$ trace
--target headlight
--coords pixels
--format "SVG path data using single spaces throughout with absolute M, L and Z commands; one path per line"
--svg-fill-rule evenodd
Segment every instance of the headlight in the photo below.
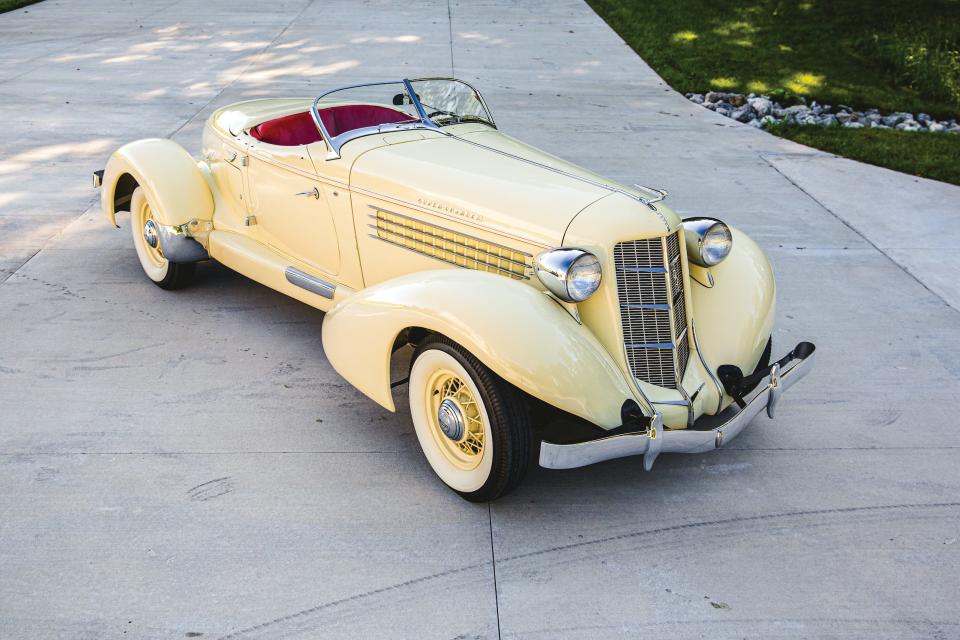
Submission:
M 548 290 L 562 300 L 568 302 L 580 302 L 590 297 L 599 287 L 602 276 L 600 262 L 594 255 L 579 249 L 559 249 L 539 254 L 535 260 L 535 270 L 538 277 Z
M 682 223 L 686 240 L 687 254 L 688 259 L 698 265 L 705 267 L 715 266 L 725 259 L 732 249 L 732 235 L 728 226 L 719 220 L 708 218 L 699 217 L 685 219 Z

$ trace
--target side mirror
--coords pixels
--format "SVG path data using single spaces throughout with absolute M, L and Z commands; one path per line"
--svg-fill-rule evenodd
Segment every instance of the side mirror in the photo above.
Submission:
M 394 95 L 392 99 L 392 104 L 398 106 L 409 104 L 413 104 L 412 100 L 408 97 L 406 93 L 399 93 Z M 419 94 L 416 94 L 418 99 L 420 98 Z

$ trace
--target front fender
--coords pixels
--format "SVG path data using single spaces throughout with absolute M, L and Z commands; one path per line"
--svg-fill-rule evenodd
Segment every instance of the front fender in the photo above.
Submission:
M 327 357 L 338 373 L 364 394 L 391 411 L 395 410 L 390 384 L 390 358 L 395 339 L 406 328 L 419 327 L 440 333 L 463 346 L 499 376 L 531 395 L 607 429 L 621 425 L 621 407 L 626 399 L 635 399 L 619 369 L 592 333 L 547 295 L 533 287 L 493 274 L 467 270 L 446 269 L 405 275 L 363 290 L 334 307 L 324 318 L 322 340 Z
M 104 171 L 101 198 L 102 208 L 110 223 L 116 226 L 117 205 L 126 202 L 137 184 L 144 189 L 156 217 L 165 225 L 179 225 L 194 219 L 202 221 L 212 220 L 214 209 L 214 201 L 209 187 L 194 158 L 179 145 L 171 140 L 154 138 L 135 141 L 122 146 L 110 157 Z
M 748 235 L 732 227 L 733 247 L 728 257 L 718 265 L 707 270 L 690 265 L 691 288 L 694 328 L 699 349 L 714 376 L 718 367 L 725 364 L 736 365 L 747 374 L 754 370 L 771 335 L 774 322 L 776 289 L 772 268 L 765 254 Z M 731 401 L 727 396 L 725 405 Z

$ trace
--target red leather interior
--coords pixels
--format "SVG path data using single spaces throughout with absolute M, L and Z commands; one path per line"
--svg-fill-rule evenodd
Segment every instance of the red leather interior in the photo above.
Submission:
M 309 112 L 303 112 L 282 117 L 262 123 L 250 129 L 250 136 L 273 145 L 291 146 L 308 144 L 321 140 L 321 135 Z
M 408 114 L 386 107 L 371 105 L 343 105 L 319 110 L 321 118 L 331 137 L 335 137 L 345 132 L 360 128 L 382 124 L 402 122 L 415 119 Z M 309 144 L 320 140 L 321 136 L 309 112 L 303 112 L 282 117 L 262 123 L 250 129 L 250 135 L 257 139 L 270 144 L 285 146 L 293 146 Z

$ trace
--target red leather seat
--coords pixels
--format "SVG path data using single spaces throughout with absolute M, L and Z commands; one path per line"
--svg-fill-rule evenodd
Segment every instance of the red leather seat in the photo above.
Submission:
M 343 105 L 319 110 L 320 116 L 331 137 L 335 137 L 345 132 L 371 126 L 415 120 L 410 115 L 387 107 L 372 105 Z M 289 146 L 305 145 L 321 140 L 321 136 L 309 112 L 302 112 L 282 117 L 262 123 L 250 129 L 250 135 L 257 139 L 274 145 Z
M 257 139 L 270 144 L 285 146 L 293 146 L 309 144 L 319 141 L 322 137 L 309 112 L 303 112 L 282 117 L 262 123 L 250 129 L 250 135 Z

